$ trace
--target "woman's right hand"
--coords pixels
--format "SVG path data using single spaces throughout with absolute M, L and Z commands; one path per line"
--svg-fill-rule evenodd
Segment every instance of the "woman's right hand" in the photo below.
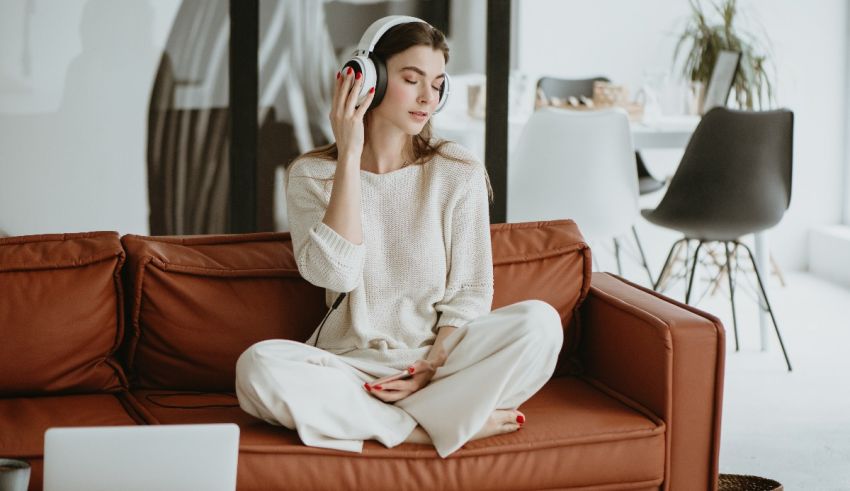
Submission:
M 366 111 L 370 105 L 374 96 L 374 89 L 371 89 L 364 101 L 359 107 L 355 107 L 357 102 L 357 98 L 364 80 L 362 76 L 356 77 L 352 68 L 348 67 L 343 72 L 339 73 L 335 85 L 331 111 L 329 116 L 332 128 L 336 141 L 339 158 L 344 156 L 357 159 L 361 156 L 364 144 L 364 130 L 363 119 Z

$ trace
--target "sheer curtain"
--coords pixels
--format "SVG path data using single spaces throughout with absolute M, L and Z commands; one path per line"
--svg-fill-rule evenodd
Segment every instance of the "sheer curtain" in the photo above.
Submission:
M 227 232 L 229 161 L 228 55 L 229 21 L 227 1 L 185 0 L 181 6 L 174 23 L 155 80 L 149 109 L 147 161 L 151 235 L 215 234 Z M 260 230 L 284 230 L 288 228 L 282 185 L 282 167 L 292 157 L 333 139 L 327 116 L 330 109 L 331 81 L 337 62 L 326 24 L 323 3 L 309 0 L 264 0 L 260 2 L 259 87 L 258 219 Z

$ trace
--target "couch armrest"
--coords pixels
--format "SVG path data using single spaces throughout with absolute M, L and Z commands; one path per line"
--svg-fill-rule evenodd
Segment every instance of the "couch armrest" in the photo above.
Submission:
M 717 489 L 717 483 L 725 349 L 725 333 L 721 322 L 715 317 L 609 274 L 593 273 L 589 295 L 580 309 L 581 337 L 579 352 L 585 371 L 585 377 L 639 403 L 664 421 L 667 429 L 666 440 L 665 489 Z

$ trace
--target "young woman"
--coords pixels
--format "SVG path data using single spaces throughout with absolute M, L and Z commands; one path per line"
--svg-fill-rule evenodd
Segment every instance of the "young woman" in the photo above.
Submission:
M 361 452 L 364 440 L 374 439 L 390 447 L 406 442 L 433 444 L 441 457 L 446 457 L 470 440 L 516 431 L 527 421 L 517 407 L 537 392 L 552 375 L 563 337 L 559 313 L 549 304 L 533 299 L 490 311 L 493 295 L 493 271 L 489 226 L 488 179 L 484 165 L 458 144 L 432 139 L 430 118 L 446 96 L 448 49 L 443 34 L 420 19 L 395 17 L 378 20 L 366 34 L 383 25 L 371 55 L 386 63 L 385 86 L 376 82 L 382 99 L 376 102 L 374 86 L 363 85 L 367 77 L 348 66 L 336 74 L 330 118 L 336 142 L 298 157 L 287 169 L 287 203 L 295 256 L 301 276 L 325 290 L 329 307 L 345 291 L 347 296 L 305 343 L 285 340 L 267 340 L 250 347 L 237 361 L 236 390 L 242 409 L 260 419 L 295 430 L 306 445 Z

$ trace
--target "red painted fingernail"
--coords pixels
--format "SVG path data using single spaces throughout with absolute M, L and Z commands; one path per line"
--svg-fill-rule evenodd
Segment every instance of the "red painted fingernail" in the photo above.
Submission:
M 371 389 L 368 383 L 364 383 L 364 387 L 366 390 L 371 392 Z
M 415 367 L 412 366 L 408 368 L 408 372 L 411 374 L 413 374 L 415 371 Z
M 382 390 L 382 387 L 380 385 L 376 385 L 372 387 L 376 390 Z
M 362 76 L 362 74 L 363 73 L 359 72 L 355 75 L 355 78 L 359 80 Z
M 374 93 L 375 89 L 373 86 L 371 89 L 370 87 L 369 93 Z
M 339 71 L 338 73 L 337 71 L 336 78 L 339 79 L 341 75 Z
M 348 74 L 350 75 L 353 71 L 354 70 L 350 67 L 348 67 L 347 71 L 347 75 Z
M 517 416 L 516 421 L 520 424 L 524 424 L 525 421 L 525 417 L 521 414 Z

